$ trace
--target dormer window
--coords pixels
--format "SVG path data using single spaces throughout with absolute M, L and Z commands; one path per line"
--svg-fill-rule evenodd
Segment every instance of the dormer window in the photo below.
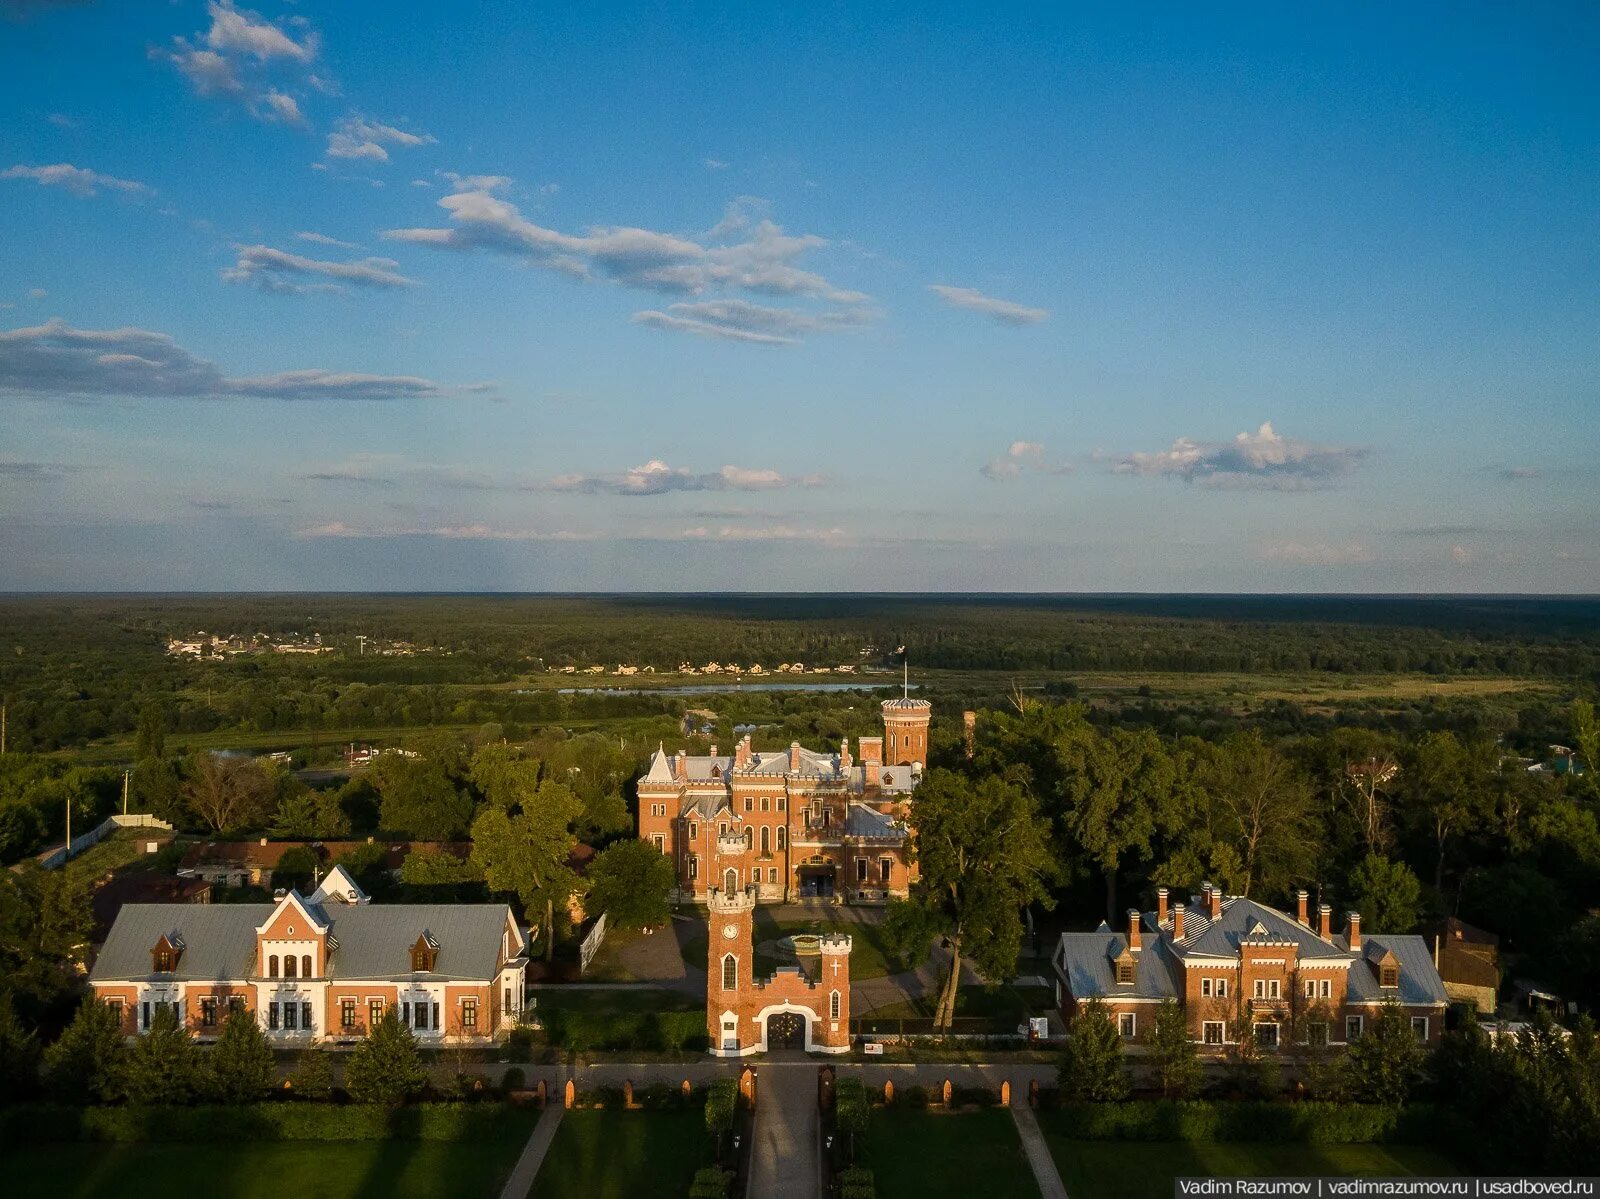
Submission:
M 1398 987 L 1399 972 L 1398 967 L 1393 965 L 1384 965 L 1380 971 L 1380 985 L 1385 988 Z
M 152 949 L 152 972 L 157 973 L 173 973 L 176 969 L 182 947 L 181 940 L 163 935 Z
M 425 931 L 411 948 L 411 967 L 413 972 L 432 972 L 435 968 L 439 944 Z
M 1119 963 L 1117 967 L 1117 980 L 1119 985 L 1131 985 L 1134 981 L 1134 966 L 1130 963 Z

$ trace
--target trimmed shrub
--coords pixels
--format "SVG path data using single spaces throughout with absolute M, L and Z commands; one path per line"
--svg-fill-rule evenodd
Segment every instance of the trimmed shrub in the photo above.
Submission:
M 527 1136 L 526 1122 L 511 1108 L 497 1104 L 425 1104 L 399 1108 L 376 1105 L 263 1103 L 247 1105 L 179 1107 L 71 1107 L 51 1105 L 23 1105 L 0 1110 L 0 1145 L 34 1142 L 185 1143 L 273 1141 L 362 1141 L 387 1140 L 484 1142 Z
M 985 1087 L 952 1087 L 952 1106 L 958 1107 L 965 1106 L 991 1107 L 998 1103 L 998 1095 L 996 1091 Z
M 1460 1135 L 1458 1119 L 1429 1105 L 1410 1105 L 1404 1108 L 1354 1104 L 1184 1101 L 1176 1102 L 1153 1100 L 1112 1104 L 1064 1103 L 1059 1106 L 1071 1137 L 1086 1140 L 1170 1141 L 1204 1142 L 1219 1141 L 1336 1144 L 1382 1142 L 1417 1143 L 1443 1142 Z
M 927 1108 L 929 1101 L 929 1096 L 926 1088 L 919 1084 L 913 1084 L 896 1090 L 896 1102 L 911 1108 Z
M 521 1067 L 513 1066 L 502 1073 L 501 1088 L 503 1094 L 510 1094 L 511 1092 L 523 1090 L 526 1084 L 526 1073 Z
M 715 1081 L 708 1087 L 705 1102 L 705 1116 L 707 1131 L 719 1136 L 733 1129 L 738 1093 L 734 1079 L 724 1078 Z
M 727 1199 L 730 1189 L 731 1175 L 717 1167 L 704 1167 L 696 1172 L 689 1193 L 690 1199 Z

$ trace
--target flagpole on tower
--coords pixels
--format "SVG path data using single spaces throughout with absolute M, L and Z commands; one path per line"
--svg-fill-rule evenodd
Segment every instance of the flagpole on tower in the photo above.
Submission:
M 903 698 L 909 698 L 909 673 L 907 647 L 903 645 L 896 650 L 902 657 L 903 667 Z

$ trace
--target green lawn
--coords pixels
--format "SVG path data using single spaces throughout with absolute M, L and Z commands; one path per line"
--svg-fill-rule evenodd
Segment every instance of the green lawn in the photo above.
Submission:
M 951 1112 L 941 1110 L 893 1107 L 873 1110 L 870 1128 L 858 1156 L 873 1170 L 879 1199 L 923 1199 L 931 1195 L 981 1195 L 985 1199 L 1038 1199 L 1040 1193 L 1024 1157 L 1011 1116 L 1004 1108 Z
M 167 1199 L 177 1190 L 194 1189 L 235 1199 L 280 1199 L 297 1194 L 325 1199 L 428 1199 L 442 1195 L 496 1199 L 525 1142 L 523 1137 L 487 1142 L 364 1141 L 360 1142 L 266 1142 L 231 1144 L 156 1144 L 125 1146 L 78 1144 L 30 1145 L 6 1150 L 4 1192 L 13 1199 L 89 1199 L 113 1195 L 121 1199 Z
M 981 985 L 964 985 L 957 990 L 956 1016 L 962 1018 L 989 1018 L 1009 1027 L 1021 1022 L 1027 1015 L 1037 1015 L 1054 1006 L 1053 993 L 1049 988 L 1004 986 L 992 989 Z M 935 994 L 887 1005 L 857 1015 L 860 1020 L 877 1020 L 932 1018 L 939 997 Z
M 712 1147 L 705 1129 L 703 1109 L 632 1111 L 601 1109 L 566 1111 L 531 1192 L 531 1199 L 635 1199 L 642 1196 L 674 1196 L 686 1194 L 696 1170 L 711 1161 Z
M 1174 1177 L 1241 1176 L 1288 1177 L 1370 1175 L 1378 1176 L 1453 1175 L 1457 1168 L 1434 1150 L 1413 1146 L 1365 1144 L 1328 1145 L 1222 1142 L 1200 1143 L 1112 1141 L 1075 1141 L 1052 1133 L 1046 1113 L 1041 1113 L 1041 1122 L 1067 1192 L 1076 1199 L 1171 1199 Z

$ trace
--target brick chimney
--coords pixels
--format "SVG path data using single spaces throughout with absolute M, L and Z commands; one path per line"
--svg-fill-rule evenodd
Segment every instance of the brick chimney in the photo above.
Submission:
M 1297 921 L 1303 926 L 1309 927 L 1308 905 L 1309 895 L 1307 890 L 1299 889 L 1296 894 L 1297 904 Z
M 853 762 L 850 752 L 848 735 L 842 740 L 840 754 L 840 771 L 847 774 L 852 768 Z
M 687 778 L 686 759 L 686 752 L 680 749 L 675 755 L 674 766 L 674 777 L 678 780 L 683 780 Z
M 1331 939 L 1331 905 L 1324 903 L 1319 906 L 1319 918 L 1318 935 L 1325 940 Z
M 1347 940 L 1349 949 L 1353 952 L 1358 952 L 1361 947 L 1360 913 L 1355 911 L 1349 911 L 1348 916 Z
M 789 749 L 788 762 L 788 768 L 790 772 L 795 772 L 799 770 L 800 766 L 800 745 L 798 741 L 793 741 Z
M 1157 895 L 1157 904 L 1158 924 L 1165 924 L 1168 912 L 1169 889 L 1163 886 L 1158 888 Z
M 1174 905 L 1172 910 L 1173 918 L 1173 940 L 1181 940 L 1185 935 L 1185 904 L 1179 903 Z
M 1137 953 L 1141 951 L 1141 914 L 1137 908 L 1129 908 L 1128 913 L 1128 930 L 1127 939 L 1130 952 Z
M 1210 920 L 1214 922 L 1221 919 L 1223 906 L 1223 893 L 1220 887 L 1210 886 L 1208 898 L 1208 915 Z
M 742 767 L 748 764 L 752 753 L 751 737 L 748 733 L 736 744 L 734 762 L 735 767 Z

